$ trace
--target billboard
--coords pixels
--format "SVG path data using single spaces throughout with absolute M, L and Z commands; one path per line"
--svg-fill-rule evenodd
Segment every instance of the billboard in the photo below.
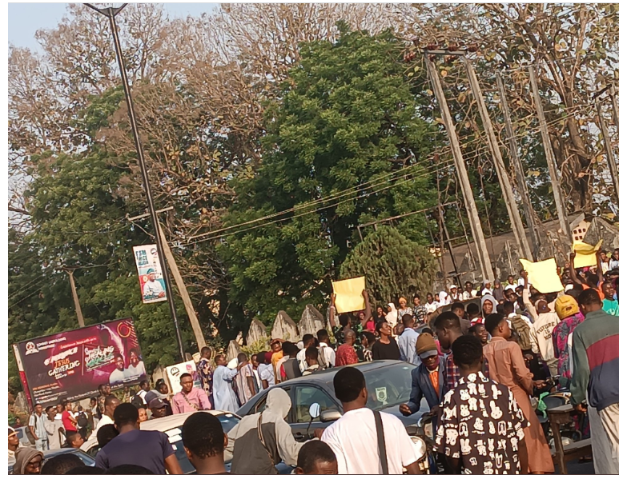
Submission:
M 54 403 L 61 399 L 72 401 L 96 395 L 100 384 L 110 383 L 113 388 L 125 385 L 133 385 L 147 377 L 135 329 L 130 318 L 108 322 L 25 341 L 14 345 L 14 349 L 24 388 L 33 404 L 40 403 L 45 407 Z
M 143 303 L 150 303 L 166 301 L 167 300 L 165 283 L 162 277 L 162 273 L 156 245 L 133 246 L 134 257 L 138 272 L 142 299 Z

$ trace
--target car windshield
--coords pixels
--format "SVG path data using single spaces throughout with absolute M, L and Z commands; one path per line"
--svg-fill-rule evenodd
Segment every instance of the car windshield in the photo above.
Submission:
M 383 368 L 365 371 L 364 373 L 368 395 L 367 407 L 374 410 L 380 409 L 408 402 L 411 390 L 411 373 L 415 366 L 405 363 L 401 363 Z
M 193 473 L 195 469 L 187 458 L 181 437 L 181 426 L 179 429 L 171 430 L 167 433 L 182 471 L 185 474 Z M 228 433 L 232 428 L 238 424 L 239 419 L 231 414 L 223 414 L 218 416 L 217 417 L 223 427 L 224 432 Z

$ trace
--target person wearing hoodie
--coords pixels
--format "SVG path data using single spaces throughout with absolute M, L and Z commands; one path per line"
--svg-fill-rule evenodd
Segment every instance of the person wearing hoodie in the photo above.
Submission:
M 231 462 L 231 473 L 249 475 L 274 475 L 278 473 L 275 466 L 282 461 L 287 465 L 296 466 L 299 451 L 303 444 L 295 441 L 290 427 L 284 419 L 292 407 L 290 397 L 286 391 L 280 388 L 273 388 L 268 394 L 266 400 L 266 407 L 263 412 L 245 416 L 228 434 L 228 441 L 225 457 L 225 463 Z
M 530 330 L 530 335 L 533 352 L 541 355 L 541 357 L 547 364 L 552 377 L 558 375 L 558 359 L 555 354 L 554 345 L 552 337 L 552 333 L 554 329 L 560 322 L 557 312 L 551 311 L 546 300 L 542 299 L 536 302 L 535 307 L 538 315 Z
M 498 302 L 491 294 L 483 294 L 481 301 L 481 308 L 483 321 L 489 315 L 495 313 L 497 308 Z
M 13 466 L 13 475 L 32 475 L 40 473 L 44 457 L 42 452 L 32 447 L 20 447 L 15 452 L 15 462 Z

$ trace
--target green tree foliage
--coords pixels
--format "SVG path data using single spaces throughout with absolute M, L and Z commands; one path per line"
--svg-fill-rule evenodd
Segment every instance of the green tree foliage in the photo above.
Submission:
M 407 78 L 401 63 L 401 45 L 389 31 L 373 37 L 364 32 L 350 32 L 341 24 L 341 36 L 336 42 L 320 41 L 301 45 L 301 63 L 292 69 L 276 103 L 267 108 L 267 134 L 263 141 L 264 161 L 255 178 L 237 180 L 234 185 L 238 198 L 225 220 L 230 227 L 275 213 L 282 213 L 276 223 L 264 221 L 231 230 L 219 248 L 228 265 L 232 283 L 231 298 L 245 306 L 250 315 L 256 314 L 269 323 L 281 308 L 294 317 L 301 313 L 306 303 L 323 304 L 330 289 L 329 279 L 334 276 L 357 238 L 357 225 L 377 219 L 427 207 L 436 196 L 429 174 L 427 157 L 437 132 L 417 115 L 421 84 Z M 401 224 L 404 235 L 416 241 L 427 240 L 423 216 L 406 218 Z
M 435 263 L 433 255 L 424 247 L 407 238 L 395 228 L 390 226 L 383 226 L 365 237 L 363 241 L 354 248 L 340 268 L 340 278 L 344 279 L 362 276 L 366 276 L 366 286 L 372 303 L 385 304 L 389 302 L 396 302 L 399 296 L 408 296 L 417 293 L 425 293 L 431 290 L 434 277 Z

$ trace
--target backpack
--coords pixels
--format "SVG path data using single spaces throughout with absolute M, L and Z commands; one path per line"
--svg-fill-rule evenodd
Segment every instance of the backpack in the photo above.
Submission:
M 511 326 L 517 334 L 518 339 L 518 343 L 522 351 L 525 350 L 531 350 L 530 327 L 526 321 L 520 316 L 516 315 L 510 319 Z
M 85 413 L 81 411 L 82 412 L 79 412 L 76 418 L 78 428 L 86 428 L 88 425 L 88 419 Z

